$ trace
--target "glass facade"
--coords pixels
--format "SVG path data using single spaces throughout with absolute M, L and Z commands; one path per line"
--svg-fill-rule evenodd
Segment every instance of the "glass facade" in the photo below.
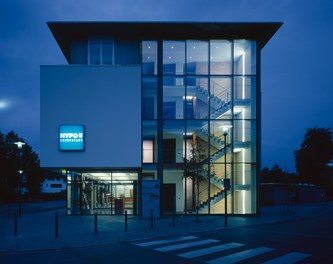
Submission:
M 141 47 L 142 75 L 142 142 L 143 148 L 142 179 L 161 179 L 161 213 L 169 213 L 175 200 L 175 212 L 180 214 L 198 211 L 203 214 L 225 214 L 224 200 L 227 194 L 228 214 L 256 214 L 257 126 L 257 107 L 256 102 L 257 86 L 256 68 L 257 46 L 255 41 L 245 40 L 215 40 L 152 40 L 142 41 Z M 224 189 L 223 182 L 224 178 L 230 179 L 231 187 L 228 191 Z M 162 195 L 167 192 L 172 193 L 175 199 Z
M 67 174 L 67 210 L 68 214 L 92 214 L 96 213 L 101 214 L 124 214 L 125 209 L 130 214 L 137 214 L 139 209 L 139 185 L 138 181 L 140 173 L 131 171 L 89 171 L 81 172 L 69 171 Z

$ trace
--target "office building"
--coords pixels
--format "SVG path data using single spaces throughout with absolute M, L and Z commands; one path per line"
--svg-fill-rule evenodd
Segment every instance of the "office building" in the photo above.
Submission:
M 226 209 L 229 214 L 258 214 L 258 174 L 260 170 L 261 89 L 260 84 L 260 55 L 263 48 L 282 24 L 278 23 L 161 22 L 49 22 L 48 25 L 69 65 L 55 65 L 41 66 L 41 167 L 63 171 L 67 179 L 67 214 L 122 214 L 125 209 L 128 213 L 147 215 L 151 208 L 156 215 L 173 213 L 182 214 L 197 212 L 201 214 L 224 214 Z

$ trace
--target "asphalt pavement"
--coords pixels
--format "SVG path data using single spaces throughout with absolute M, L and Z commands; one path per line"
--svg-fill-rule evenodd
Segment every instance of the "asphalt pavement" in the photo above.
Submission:
M 333 215 L 333 203 L 327 203 L 266 207 L 262 208 L 260 217 L 252 216 L 227 216 L 228 224 L 225 228 L 225 215 L 199 215 L 199 222 L 196 215 L 189 215 L 163 216 L 152 219 L 139 216 L 128 215 L 126 224 L 124 215 L 98 215 L 96 219 L 94 215 L 72 216 L 66 215 L 64 200 L 53 202 L 27 203 L 23 204 L 21 216 L 18 216 L 18 205 L 0 205 L 0 252 L 45 251 L 63 249 L 91 247 L 126 241 L 133 241 L 170 235 L 181 235 L 196 232 L 214 230 L 267 223 L 274 223 L 312 218 L 321 215 Z M 16 214 L 17 223 L 16 228 L 14 214 Z

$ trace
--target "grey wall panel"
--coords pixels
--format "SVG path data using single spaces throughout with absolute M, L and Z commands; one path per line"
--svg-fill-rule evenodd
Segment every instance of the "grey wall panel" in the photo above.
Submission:
M 141 70 L 140 66 L 123 67 L 101 66 L 41 66 L 41 149 L 40 158 L 42 167 L 71 168 L 92 168 L 111 167 L 115 168 L 126 167 L 141 167 Z M 85 151 L 59 151 L 59 138 L 58 131 L 59 125 L 81 124 L 85 126 Z

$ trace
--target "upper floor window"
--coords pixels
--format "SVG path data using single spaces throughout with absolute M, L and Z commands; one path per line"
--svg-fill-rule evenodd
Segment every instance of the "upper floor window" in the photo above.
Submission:
M 107 41 L 93 41 L 89 43 L 89 64 L 94 65 L 109 64 L 113 64 L 113 42 Z
M 156 75 L 157 73 L 157 61 L 158 63 L 157 54 L 157 41 L 142 41 L 142 73 L 145 75 Z

